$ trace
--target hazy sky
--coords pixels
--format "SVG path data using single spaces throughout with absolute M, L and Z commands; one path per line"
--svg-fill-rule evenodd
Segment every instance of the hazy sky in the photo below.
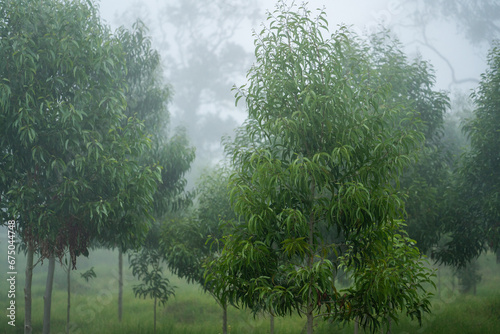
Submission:
M 424 59 L 429 59 L 437 70 L 437 86 L 442 89 L 449 89 L 452 78 L 450 68 L 442 56 L 452 65 L 457 80 L 468 78 L 478 78 L 485 68 L 485 62 L 486 50 L 473 49 L 463 37 L 458 34 L 453 24 L 432 25 L 433 30 L 427 32 L 428 38 L 433 44 L 437 46 L 441 56 L 434 51 L 420 44 L 422 40 L 420 31 L 413 31 L 405 27 L 407 17 L 408 5 L 404 5 L 402 0 L 352 0 L 348 2 L 344 0 L 312 0 L 308 2 L 311 9 L 326 7 L 330 27 L 342 23 L 350 25 L 358 32 L 374 29 L 382 20 L 387 25 L 391 26 L 405 44 L 407 53 L 413 55 L 420 52 Z M 103 18 L 115 28 L 122 23 L 117 19 L 133 5 L 141 4 L 142 10 L 135 10 L 134 15 L 142 16 L 143 21 L 147 24 L 154 21 L 157 9 L 167 2 L 166 0 L 101 0 L 100 11 Z M 238 38 L 242 44 L 252 47 L 251 29 L 259 27 L 244 26 L 238 33 Z M 260 0 L 262 9 L 273 9 L 275 1 Z M 458 88 L 467 90 L 476 85 L 473 83 L 465 83 Z M 260 22 L 265 20 L 264 12 L 263 10 Z

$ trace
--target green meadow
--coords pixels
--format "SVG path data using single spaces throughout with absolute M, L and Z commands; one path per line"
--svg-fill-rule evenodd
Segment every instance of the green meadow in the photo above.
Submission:
M 117 314 L 118 284 L 118 258 L 116 252 L 100 250 L 92 253 L 88 259 L 78 259 L 77 270 L 71 271 L 71 310 L 70 333 L 81 333 L 132 334 L 153 333 L 153 300 L 135 298 L 132 289 L 136 281 L 131 274 L 128 266 L 124 265 L 123 319 L 119 323 Z M 415 321 L 404 318 L 397 324 L 392 324 L 392 333 L 426 333 L 430 334 L 449 333 L 500 333 L 500 266 L 496 262 L 493 254 L 488 254 L 481 257 L 479 261 L 482 279 L 477 288 L 476 294 L 460 294 L 458 283 L 450 268 L 440 268 L 436 283 L 439 289 L 435 291 L 435 295 L 431 314 L 425 316 L 421 326 Z M 198 286 L 171 276 L 169 281 L 177 287 L 176 296 L 170 299 L 164 307 L 158 306 L 157 333 L 221 333 L 222 312 L 215 300 Z M 5 263 L 0 266 L 3 278 L 0 285 L 2 311 L 3 315 L 0 322 L 0 333 L 23 333 L 24 293 L 24 260 L 19 254 L 17 258 L 16 293 L 16 312 L 15 327 L 8 324 L 7 310 L 8 302 L 7 269 Z M 59 264 L 56 269 L 52 302 L 51 333 L 58 334 L 65 333 L 67 310 L 67 289 L 66 272 Z M 255 318 L 249 310 L 230 308 L 228 312 L 228 323 L 230 327 L 230 333 L 269 333 L 270 320 L 268 316 L 259 315 Z M 43 301 L 47 262 L 36 266 L 33 278 L 33 333 L 40 333 L 42 329 Z M 289 317 L 275 319 L 275 333 L 301 333 L 306 320 L 296 315 Z M 317 320 L 316 333 L 354 333 L 353 326 L 345 327 Z M 93 267 L 97 277 L 86 282 L 80 274 Z

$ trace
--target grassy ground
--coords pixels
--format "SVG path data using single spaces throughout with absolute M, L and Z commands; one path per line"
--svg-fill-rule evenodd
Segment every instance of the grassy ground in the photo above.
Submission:
M 127 267 L 124 283 L 123 319 L 120 324 L 117 319 L 117 297 L 118 287 L 117 254 L 109 251 L 100 251 L 91 255 L 90 259 L 79 259 L 78 270 L 72 272 L 71 318 L 71 333 L 86 333 L 129 334 L 153 333 L 153 301 L 149 299 L 138 299 L 133 296 L 132 287 L 136 282 Z M 440 270 L 439 289 L 434 300 L 432 313 L 423 319 L 422 328 L 418 323 L 403 319 L 392 327 L 392 333 L 427 333 L 431 334 L 464 333 L 500 333 L 500 266 L 496 264 L 493 254 L 480 258 L 481 271 L 483 278 L 475 295 L 461 295 L 450 270 L 445 268 Z M 158 307 L 157 333 L 221 333 L 222 311 L 210 295 L 203 293 L 198 286 L 189 284 L 175 277 L 171 277 L 171 283 L 177 286 L 176 297 L 168 301 L 165 307 Z M 23 313 L 24 259 L 17 255 L 16 296 L 16 314 L 15 327 L 8 325 L 7 310 L 8 303 L 7 269 L 3 262 L 0 266 L 0 307 L 4 310 L 0 319 L 0 333 L 23 333 Z M 56 269 L 52 307 L 51 332 L 55 334 L 65 333 L 67 301 L 65 272 L 59 265 Z M 231 333 L 269 333 L 269 318 L 263 316 L 254 318 L 249 311 L 230 308 L 228 316 Z M 33 282 L 33 333 L 40 333 L 42 328 L 43 300 L 47 263 L 36 267 Z M 275 333 L 300 333 L 306 320 L 297 316 L 275 319 Z M 318 322 L 316 333 L 353 333 L 352 327 L 343 328 L 331 324 Z M 86 283 L 79 274 L 90 268 L 92 260 L 97 277 Z

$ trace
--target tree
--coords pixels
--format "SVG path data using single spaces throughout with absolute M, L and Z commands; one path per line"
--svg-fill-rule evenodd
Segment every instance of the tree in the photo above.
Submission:
M 153 220 L 162 220 L 165 215 L 188 205 L 193 195 L 185 191 L 186 181 L 184 177 L 196 155 L 193 147 L 189 147 L 189 142 L 183 129 L 177 128 L 172 135 L 169 130 L 169 111 L 167 106 L 172 95 L 170 87 L 165 84 L 161 64 L 160 54 L 152 46 L 151 38 L 147 36 L 148 30 L 142 21 L 137 21 L 130 30 L 121 27 L 116 33 L 125 53 L 127 89 L 125 95 L 127 106 L 124 113 L 127 118 L 134 117 L 142 121 L 144 126 L 144 131 L 150 140 L 150 146 L 137 159 L 140 164 L 157 164 L 161 169 L 161 178 L 157 183 L 157 190 L 153 197 L 154 206 L 149 219 L 149 224 L 154 224 Z M 145 229 L 142 238 L 137 235 L 121 235 L 115 235 L 111 233 L 105 238 L 111 247 L 117 247 L 119 251 L 119 284 L 118 317 L 121 322 L 122 314 L 122 286 L 123 252 L 140 247 L 147 232 Z
M 249 119 L 245 131 L 256 144 L 250 143 L 231 152 L 237 169 L 230 179 L 232 205 L 244 221 L 225 236 L 223 252 L 207 266 L 207 279 L 214 283 L 215 293 L 220 300 L 253 308 L 263 308 L 272 314 L 280 316 L 297 312 L 307 317 L 306 329 L 309 334 L 313 332 L 315 317 L 323 317 L 338 321 L 350 321 L 357 318 L 374 331 L 389 317 L 397 319 L 397 310 L 403 310 L 410 316 L 420 319 L 422 312 L 429 311 L 429 296 L 421 285 L 430 281 L 431 274 L 421 261 L 419 251 L 402 230 L 403 201 L 395 182 L 405 167 L 411 163 L 413 152 L 421 143 L 423 136 L 414 124 L 415 119 L 401 117 L 401 107 L 390 103 L 390 87 L 383 84 L 374 88 L 370 77 L 377 74 L 371 68 L 369 58 L 357 48 L 356 37 L 344 27 L 329 35 L 324 12 L 314 19 L 304 6 L 297 12 L 280 2 L 276 11 L 269 15 L 269 25 L 255 36 L 256 63 L 247 74 L 249 83 L 236 91 L 236 103 L 241 97 L 246 100 Z M 355 285 L 343 291 L 337 291 L 334 280 L 337 266 L 342 266 L 351 272 Z
M 98 14 L 91 2 L 55 1 L 7 1 L 0 3 L 0 54 L 4 61 L 0 64 L 1 146 L 2 209 L 17 220 L 17 229 L 28 249 L 26 300 L 25 332 L 31 333 L 31 301 L 30 286 L 34 252 L 38 251 L 42 258 L 49 258 L 51 264 L 56 257 L 62 258 L 67 249 L 74 268 L 79 255 L 88 255 L 88 248 L 92 240 L 104 240 L 108 234 L 129 235 L 139 234 L 145 227 L 134 218 L 147 216 L 151 210 L 153 198 L 160 172 L 157 167 L 139 164 L 133 157 L 140 156 L 150 143 L 142 130 L 142 123 L 133 117 L 124 118 L 125 100 L 124 95 L 126 66 L 122 47 L 101 22 Z M 47 302 L 44 320 L 44 334 L 50 330 L 50 303 Z M 46 294 L 49 300 L 51 281 L 49 277 Z
M 162 264 L 164 258 L 161 249 L 161 243 L 158 227 L 151 229 L 146 239 L 145 244 L 141 251 L 131 254 L 130 259 L 130 263 L 133 273 L 142 283 L 134 286 L 133 290 L 136 297 L 148 297 L 154 299 L 154 333 L 156 333 L 157 305 L 158 300 L 163 305 L 167 302 L 170 296 L 174 295 L 175 286 L 171 286 L 169 279 L 163 276 Z
M 200 284 L 204 290 L 213 296 L 211 282 L 205 282 L 204 273 L 204 264 L 221 250 L 222 246 L 222 232 L 226 224 L 237 221 L 237 217 L 231 206 L 229 198 L 228 182 L 230 171 L 229 167 L 221 166 L 203 174 L 197 186 L 195 204 L 193 211 L 184 216 L 173 217 L 163 224 L 163 237 L 167 264 L 170 270 L 179 277 L 187 279 L 188 282 Z M 223 301 L 219 303 L 223 311 L 223 317 L 222 333 L 227 334 L 227 303 Z
M 463 129 L 470 139 L 470 150 L 463 155 L 456 173 L 455 181 L 449 195 L 449 218 L 445 223 L 445 232 L 450 236 L 450 241 L 440 250 L 438 255 L 443 262 L 462 267 L 485 251 L 488 247 L 496 251 L 500 248 L 500 177 L 498 173 L 500 166 L 499 148 L 500 144 L 500 115 L 499 111 L 500 101 L 498 94 L 500 87 L 500 49 L 497 43 L 490 51 L 488 58 L 488 68 L 482 76 L 479 86 L 471 95 L 476 107 L 473 113 L 473 117 L 464 125 Z
M 156 46 L 163 56 L 162 64 L 169 82 L 175 87 L 176 98 L 172 102 L 172 123 L 185 126 L 191 142 L 198 148 L 197 161 L 193 165 L 193 185 L 207 164 L 211 165 L 222 157 L 222 151 L 219 145 L 221 135 L 230 134 L 238 124 L 231 114 L 226 118 L 233 104 L 230 88 L 233 84 L 235 76 L 241 75 L 244 69 L 252 63 L 252 55 L 241 43 L 238 34 L 248 21 L 252 22 L 259 15 L 259 5 L 257 0 L 234 1 L 215 0 L 208 3 L 192 0 L 169 0 L 163 2 L 156 12 L 150 12 L 143 3 L 136 3 L 120 18 L 122 22 L 133 23 L 139 15 L 146 22 L 155 22 L 150 24 L 151 32 Z
M 405 1 L 407 5 L 414 5 L 414 11 L 412 15 L 417 24 L 421 23 L 422 19 L 427 21 L 436 20 L 450 21 L 456 25 L 458 29 L 466 38 L 471 44 L 476 45 L 483 43 L 490 45 L 500 34 L 500 23 L 498 19 L 498 14 L 500 11 L 500 5 L 494 1 L 477 2 L 465 0 L 440 0 L 436 1 L 422 0 L 409 0 Z

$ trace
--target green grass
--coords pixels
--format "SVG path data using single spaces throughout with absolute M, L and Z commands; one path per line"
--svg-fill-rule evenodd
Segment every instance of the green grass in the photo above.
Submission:
M 92 254 L 90 259 L 79 259 L 78 270 L 72 272 L 71 321 L 71 333 L 86 333 L 129 334 L 153 333 L 153 301 L 149 299 L 138 299 L 133 296 L 132 287 L 136 282 L 129 270 L 125 270 L 123 312 L 123 319 L 120 324 L 117 319 L 117 294 L 118 290 L 117 269 L 117 254 L 109 251 L 99 251 Z M 451 270 L 446 268 L 440 269 L 440 291 L 436 293 L 431 314 L 424 317 L 421 327 L 414 321 L 404 318 L 392 327 L 392 333 L 417 333 L 430 334 L 465 333 L 469 334 L 480 333 L 500 334 L 500 268 L 495 262 L 494 256 L 490 254 L 479 259 L 483 277 L 475 296 L 459 294 Z M 220 308 L 212 297 L 204 292 L 196 285 L 192 285 L 172 275 L 171 283 L 177 286 L 176 297 L 171 298 L 164 307 L 158 307 L 157 333 L 221 333 L 222 313 Z M 56 270 L 52 302 L 52 313 L 51 330 L 53 334 L 65 333 L 67 298 L 65 273 L 59 265 Z M 269 318 L 262 316 L 254 318 L 250 311 L 230 308 L 228 314 L 229 325 L 232 333 L 269 333 Z M 8 318 L 4 315 L 0 320 L 0 333 L 23 333 L 23 313 L 24 259 L 18 255 L 16 295 L 16 327 L 12 327 L 7 324 Z M 40 333 L 42 329 L 43 300 L 47 263 L 37 266 L 33 279 L 33 333 Z M 275 333 L 300 333 L 306 320 L 296 315 L 291 317 L 275 319 Z M 6 314 L 7 301 L 6 265 L 1 263 L 0 270 L 0 305 Z M 353 333 L 352 325 L 344 328 L 319 321 L 315 333 Z M 79 275 L 88 269 L 92 265 L 98 277 L 86 283 Z

